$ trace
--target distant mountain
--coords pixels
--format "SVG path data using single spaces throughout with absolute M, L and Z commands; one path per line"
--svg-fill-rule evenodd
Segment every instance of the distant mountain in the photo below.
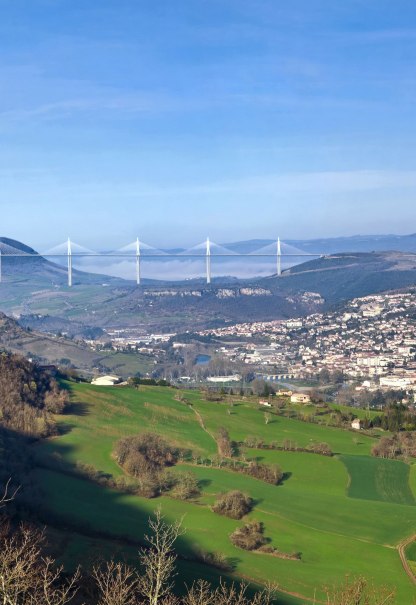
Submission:
M 307 240 L 303 239 L 289 239 L 281 238 L 284 243 L 294 247 L 306 253 L 327 254 L 346 252 L 400 251 L 403 252 L 416 252 L 416 234 L 402 235 L 385 234 L 383 235 L 359 235 L 343 237 L 323 238 Z M 237 253 L 251 253 L 260 248 L 265 247 L 276 242 L 276 240 L 266 239 L 251 240 L 222 244 L 224 247 Z
M 284 272 L 281 278 L 271 277 L 260 281 L 275 292 L 294 291 L 311 291 L 319 293 L 325 300 L 326 308 L 341 301 L 385 291 L 400 289 L 416 285 L 416 254 L 399 252 L 377 252 L 373 253 L 343 253 L 330 255 L 303 263 Z

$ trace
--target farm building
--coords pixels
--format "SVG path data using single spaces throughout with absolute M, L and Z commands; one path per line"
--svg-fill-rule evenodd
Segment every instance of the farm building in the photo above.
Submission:
M 233 374 L 235 375 L 217 376 L 209 376 L 207 379 L 208 382 L 218 383 L 233 382 L 237 382 L 241 380 L 241 375 L 237 374 Z
M 91 384 L 98 386 L 113 386 L 121 382 L 121 380 L 119 377 L 111 375 L 106 375 L 104 376 L 96 377 L 96 378 L 92 380 Z
M 305 404 L 310 403 L 311 400 L 309 395 L 308 394 L 300 393 L 293 393 L 291 397 L 291 402 L 294 403 L 300 403 Z

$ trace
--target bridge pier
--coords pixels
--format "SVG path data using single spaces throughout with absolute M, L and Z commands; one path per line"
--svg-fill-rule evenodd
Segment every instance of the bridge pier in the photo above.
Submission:
M 206 281 L 207 285 L 211 284 L 211 254 L 210 241 L 208 236 L 206 244 Z
M 277 276 L 281 276 L 281 257 L 282 255 L 281 250 L 281 246 L 280 237 L 278 237 L 277 244 Z
M 72 255 L 71 242 L 69 236 L 68 238 L 67 247 L 68 267 L 68 287 L 72 287 Z
M 140 286 L 141 280 L 141 254 L 140 243 L 139 238 L 137 238 L 136 243 L 136 284 Z

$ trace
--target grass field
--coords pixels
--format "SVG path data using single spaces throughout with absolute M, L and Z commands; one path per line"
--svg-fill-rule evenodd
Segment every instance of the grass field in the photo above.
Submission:
M 242 403 L 233 406 L 230 415 L 228 404 L 210 404 L 201 400 L 198 394 L 193 392 L 189 396 L 195 407 L 203 416 L 206 427 L 214 433 L 220 425 L 228 429 L 232 438 L 238 441 L 244 440 L 247 436 L 253 435 L 267 442 L 289 439 L 303 447 L 308 446 L 312 442 L 327 442 L 335 453 L 346 453 L 355 455 L 362 454 L 369 454 L 375 439 L 354 432 L 321 425 L 307 423 L 281 416 L 274 416 L 269 424 L 265 425 L 263 413 L 255 406 Z
M 416 563 L 416 542 L 414 542 L 407 548 L 406 553 L 408 560 L 410 560 Z
M 169 388 L 143 387 L 139 389 L 94 387 L 87 385 L 71 385 L 72 406 L 69 414 L 59 418 L 63 434 L 37 446 L 38 453 L 47 458 L 52 454 L 60 456 L 69 469 L 77 462 L 91 464 L 98 470 L 117 476 L 123 473 L 111 456 L 114 442 L 122 436 L 148 430 L 161 434 L 169 441 L 205 456 L 216 454 L 216 445 L 211 435 L 221 426 L 227 427 L 233 439 L 241 440 L 252 434 L 267 441 L 290 439 L 305 447 L 313 441 L 326 441 L 340 456 L 328 457 L 305 453 L 249 449 L 245 456 L 279 464 L 288 476 L 282 486 L 273 486 L 224 469 L 191 466 L 203 486 L 203 492 L 196 502 L 180 502 L 167 497 L 150 500 L 118 492 L 61 472 L 40 468 L 36 472 L 48 504 L 48 517 L 77 530 L 76 538 L 68 541 L 62 555 L 67 563 L 81 551 L 84 557 L 93 556 L 99 540 L 113 553 L 115 541 L 126 538 L 138 543 L 142 541 L 148 516 L 160 505 L 169 520 L 184 516 L 186 532 L 177 545 L 182 557 L 192 557 L 196 549 L 222 553 L 234 564 L 236 577 L 248 577 L 257 582 L 276 581 L 282 590 L 304 595 L 304 599 L 282 595 L 279 602 L 283 605 L 306 603 L 316 595 L 319 600 L 324 597 L 323 587 L 342 581 L 346 573 L 366 576 L 376 583 L 396 586 L 399 605 L 410 605 L 415 595 L 414 587 L 403 570 L 396 547 L 400 541 L 413 533 L 416 526 L 416 508 L 409 482 L 409 467 L 403 463 L 374 459 L 369 456 L 374 439 L 348 431 L 301 422 L 278 416 L 266 426 L 262 413 L 252 404 L 244 402 L 234 406 L 230 415 L 226 404 L 205 402 L 197 392 L 186 392 L 193 408 L 176 400 L 177 391 Z M 238 488 L 255 498 L 255 507 L 249 517 L 262 521 L 273 546 L 285 552 L 301 551 L 302 561 L 290 561 L 238 550 L 229 541 L 228 535 L 242 523 L 214 515 L 209 506 L 220 492 Z M 186 581 L 190 581 L 201 572 L 201 565 L 184 565 Z M 178 465 L 178 470 L 189 469 L 190 465 Z M 207 574 L 217 574 L 211 569 L 205 569 Z M 410 478 L 414 486 L 414 469 Z
M 408 546 L 405 551 L 405 555 L 410 568 L 416 579 L 416 541 L 415 541 Z
M 366 456 L 342 456 L 341 458 L 348 470 L 350 477 L 350 482 L 348 490 L 348 495 L 353 498 L 362 498 L 372 500 L 377 500 L 394 503 L 415 505 L 415 500 L 409 484 L 409 473 L 410 469 L 408 465 L 401 461 L 373 458 Z

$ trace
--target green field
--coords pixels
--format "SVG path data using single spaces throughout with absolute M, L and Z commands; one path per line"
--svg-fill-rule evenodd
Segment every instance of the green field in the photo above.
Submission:
M 283 485 L 273 486 L 229 470 L 181 464 L 177 469 L 190 468 L 199 478 L 204 491 L 196 502 L 182 502 L 166 497 L 150 500 L 118 492 L 56 470 L 39 468 L 36 472 L 46 498 L 48 519 L 76 530 L 76 539 L 67 540 L 62 557 L 68 563 L 82 552 L 84 557 L 93 556 L 99 539 L 104 551 L 121 550 L 120 540 L 142 541 L 148 516 L 159 504 L 170 520 L 184 516 L 185 534 L 177 545 L 181 557 L 190 558 L 198 550 L 223 553 L 235 566 L 235 577 L 245 577 L 260 583 L 270 580 L 277 582 L 282 592 L 280 603 L 288 605 L 305 603 L 314 598 L 323 599 L 323 587 L 342 582 L 345 574 L 364 575 L 379 585 L 396 586 L 399 605 L 410 605 L 415 597 L 415 587 L 405 573 L 396 548 L 401 541 L 414 533 L 416 525 L 416 508 L 409 482 L 409 466 L 403 463 L 374 459 L 369 456 L 374 439 L 349 431 L 311 424 L 279 416 L 266 425 L 262 414 L 253 403 L 245 402 L 233 406 L 230 415 L 228 404 L 205 402 L 197 392 L 184 393 L 192 407 L 175 399 L 179 391 L 169 388 L 143 387 L 139 389 L 94 387 L 89 385 L 71 385 L 72 408 L 69 413 L 59 418 L 63 434 L 37 446 L 38 455 L 46 461 L 52 455 L 60 457 L 69 471 L 77 461 L 92 465 L 98 470 L 116 476 L 124 474 L 111 455 L 114 443 L 122 436 L 148 430 L 161 434 L 170 442 L 192 450 L 200 456 L 209 457 L 216 453 L 216 445 L 211 435 L 221 426 L 227 427 L 232 438 L 240 441 L 253 434 L 267 442 L 290 439 L 305 447 L 315 441 L 326 441 L 339 456 L 325 457 L 308 453 L 249 449 L 244 453 L 248 457 L 279 464 L 287 475 Z M 249 517 L 262 521 L 273 546 L 285 552 L 301 551 L 302 561 L 292 561 L 241 551 L 231 544 L 228 535 L 243 523 L 215 515 L 209 508 L 217 494 L 232 489 L 242 489 L 255 499 L 255 507 Z M 201 564 L 185 564 L 183 573 L 188 582 L 201 572 Z M 287 591 L 304 597 L 298 599 L 286 595 Z M 211 568 L 203 573 L 218 575 Z M 414 486 L 414 468 L 410 479 Z
M 401 461 L 373 458 L 366 456 L 342 456 L 341 458 L 348 470 L 350 477 L 350 482 L 348 490 L 348 495 L 353 498 L 360 498 L 372 500 L 378 500 L 393 503 L 415 505 L 415 500 L 410 487 L 409 478 L 409 466 Z

